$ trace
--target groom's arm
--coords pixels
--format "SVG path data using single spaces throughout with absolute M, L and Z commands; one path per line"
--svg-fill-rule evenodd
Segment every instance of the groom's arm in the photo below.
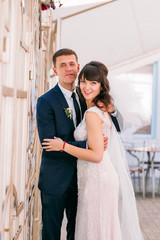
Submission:
M 39 137 L 41 144 L 42 144 L 44 138 L 53 138 L 55 135 L 55 122 L 53 113 L 49 105 L 46 100 L 42 97 L 39 97 L 37 101 L 36 114 L 37 126 Z
M 112 112 L 110 112 L 110 115 L 113 122 L 115 126 L 117 131 L 120 132 L 121 132 L 121 131 L 123 128 L 123 118 L 121 114 L 115 106 L 114 107 L 114 108 Z
M 58 137 L 60 136 L 56 136 L 55 121 L 53 112 L 50 107 L 46 100 L 44 98 L 40 97 L 37 102 L 37 114 L 36 112 L 37 124 L 38 132 L 40 141 L 42 146 L 44 139 L 53 139 L 55 136 Z M 67 141 L 67 143 L 82 148 L 88 148 L 87 143 L 87 141 Z M 53 152 L 53 151 L 49 153 L 56 154 L 60 154 L 61 157 L 64 157 L 61 155 L 68 156 L 70 155 L 64 152 Z M 108 138 L 106 137 L 104 137 L 104 150 L 106 150 L 108 142 Z M 64 140 L 66 139 L 61 139 Z
M 60 136 L 56 136 L 55 121 L 53 112 L 50 107 L 46 100 L 44 98 L 40 97 L 37 102 L 37 114 L 36 112 L 37 124 L 38 132 L 41 145 L 45 138 L 52 139 L 54 138 L 54 136 L 58 137 Z M 86 141 L 67 141 L 68 143 L 81 148 L 86 148 Z M 62 158 L 64 154 L 64 158 L 65 157 L 70 155 L 64 152 L 53 152 L 53 151 L 49 153 L 58 156 L 56 155 L 60 155 Z

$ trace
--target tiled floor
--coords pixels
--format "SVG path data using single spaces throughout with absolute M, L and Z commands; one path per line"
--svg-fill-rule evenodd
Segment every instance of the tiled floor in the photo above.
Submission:
M 144 240 L 160 240 L 160 195 L 155 197 L 154 199 L 150 196 L 152 195 L 147 195 L 145 199 L 142 198 L 142 196 L 136 196 L 138 213 L 139 214 L 139 218 L 142 231 L 144 236 Z M 64 219 L 62 230 L 62 236 L 61 240 L 66 240 L 66 235 L 65 230 L 66 220 Z
M 160 240 L 160 196 L 157 196 L 153 199 L 150 194 L 149 196 L 148 196 L 144 199 L 141 197 L 136 196 L 139 218 L 141 227 L 144 237 L 145 240 Z

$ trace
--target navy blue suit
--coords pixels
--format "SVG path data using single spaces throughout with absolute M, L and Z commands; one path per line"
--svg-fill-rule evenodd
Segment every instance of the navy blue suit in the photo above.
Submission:
M 42 209 L 42 217 L 43 223 L 42 240 L 60 240 L 60 235 L 61 221 L 62 223 L 64 209 L 66 209 L 66 214 L 68 219 L 67 232 L 68 232 L 67 237 L 68 240 L 74 240 L 74 234 L 75 220 L 77 204 L 77 185 L 76 162 L 76 158 L 64 152 L 55 151 L 47 152 L 43 149 L 40 170 L 39 181 L 38 186 L 41 191 Z M 59 137 L 65 141 L 71 144 L 82 148 L 86 148 L 86 142 L 80 141 L 79 142 L 74 140 L 73 131 L 74 133 L 74 125 L 73 120 L 66 116 L 65 109 L 69 107 L 63 94 L 57 84 L 56 86 L 40 97 L 37 102 L 37 124 L 40 141 L 42 143 L 44 138 L 54 138 L 54 136 Z M 82 115 L 83 115 L 86 109 L 86 104 L 80 100 Z

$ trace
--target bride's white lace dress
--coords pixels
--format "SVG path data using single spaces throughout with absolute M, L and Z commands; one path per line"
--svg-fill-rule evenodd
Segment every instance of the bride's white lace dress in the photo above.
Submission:
M 78 175 L 78 203 L 76 223 L 75 240 L 142 240 L 143 238 L 140 231 L 137 214 L 137 212 L 135 216 L 137 222 L 131 221 L 131 225 L 135 223 L 135 228 L 129 233 L 127 229 L 125 231 L 124 226 L 129 219 L 123 219 L 123 205 L 122 201 L 123 197 L 123 192 L 120 188 L 119 183 L 121 183 L 121 177 L 117 171 L 115 165 L 111 160 L 110 145 L 112 136 L 112 132 L 114 127 L 107 113 L 104 112 L 95 106 L 88 109 L 87 111 L 91 111 L 97 113 L 99 117 L 103 120 L 102 129 L 104 135 L 108 136 L 109 142 L 107 150 L 104 152 L 102 161 L 99 163 L 88 162 L 83 160 L 78 159 L 77 165 Z M 76 140 L 87 140 L 87 132 L 85 120 L 85 115 L 84 118 L 80 124 L 75 130 L 74 135 Z M 133 204 L 129 207 L 133 207 L 135 212 L 136 210 L 135 200 L 133 200 Z M 134 198 L 134 194 L 131 189 L 131 194 L 133 199 Z M 130 186 L 128 186 L 132 188 L 130 181 L 129 176 L 128 177 Z M 130 215 L 132 215 L 132 212 L 125 213 Z M 120 143 L 115 142 L 115 146 Z M 116 147 L 113 151 L 113 152 L 116 151 Z M 116 136 L 118 136 L 114 129 Z M 135 229 L 136 227 L 136 231 L 134 234 Z M 112 147 L 114 148 L 114 144 Z M 131 206 L 134 204 L 135 206 Z

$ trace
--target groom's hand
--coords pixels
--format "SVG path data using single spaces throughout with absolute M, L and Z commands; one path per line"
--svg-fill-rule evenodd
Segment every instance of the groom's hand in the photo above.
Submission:
M 108 144 L 108 137 L 105 137 L 103 134 L 104 140 L 104 152 L 107 148 Z

